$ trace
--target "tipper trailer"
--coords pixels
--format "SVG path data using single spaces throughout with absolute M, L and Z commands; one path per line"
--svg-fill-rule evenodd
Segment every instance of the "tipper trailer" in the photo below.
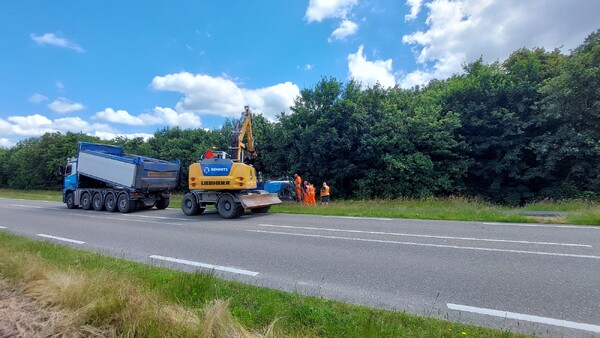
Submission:
M 137 209 L 146 209 L 154 206 L 158 209 L 166 209 L 170 202 L 170 192 L 178 187 L 180 179 L 180 161 L 171 162 L 137 155 L 125 153 L 123 147 L 85 142 L 79 142 L 77 157 L 69 158 L 66 165 L 60 167 L 60 172 L 64 176 L 63 201 L 69 209 L 82 208 L 86 210 L 94 209 L 98 211 L 105 210 L 112 212 L 118 210 L 123 213 L 127 213 Z

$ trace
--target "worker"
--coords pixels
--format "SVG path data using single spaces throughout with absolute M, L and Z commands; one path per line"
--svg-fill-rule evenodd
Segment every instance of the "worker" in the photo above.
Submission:
M 309 181 L 304 181 L 303 192 L 303 202 L 305 205 L 309 205 L 310 203 L 310 191 L 309 187 L 310 183 Z
M 313 184 L 310 184 L 309 187 L 309 196 L 310 196 L 309 200 L 309 204 L 312 205 L 316 205 L 316 200 L 315 198 L 316 190 Z
M 321 201 L 323 206 L 327 206 L 329 202 L 330 196 L 330 188 L 325 181 L 324 183 L 323 181 L 322 187 L 320 191 Z
M 294 173 L 296 192 L 296 202 L 301 202 L 299 201 L 303 200 L 302 189 L 302 178 L 296 173 L 295 175 Z

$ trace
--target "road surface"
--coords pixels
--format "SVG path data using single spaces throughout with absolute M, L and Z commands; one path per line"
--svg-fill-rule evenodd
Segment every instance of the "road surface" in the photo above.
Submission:
M 214 211 L 195 217 L 187 217 L 179 209 L 149 210 L 126 214 L 66 209 L 63 203 L 8 199 L 0 199 L 0 230 L 147 263 L 187 270 L 213 270 L 218 276 L 256 285 L 320 296 L 380 308 L 436 317 L 519 332 L 532 333 L 545 336 L 600 337 L 600 227 L 530 224 L 503 224 L 480 222 L 459 222 L 279 214 L 247 214 L 236 220 L 224 220 Z

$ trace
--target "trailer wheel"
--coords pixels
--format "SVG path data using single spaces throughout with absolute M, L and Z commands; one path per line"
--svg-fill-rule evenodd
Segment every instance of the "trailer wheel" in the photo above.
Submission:
M 165 197 L 158 200 L 157 200 L 155 204 L 156 208 L 160 210 L 165 209 L 169 206 L 170 202 L 170 197 Z
M 270 206 L 268 206 L 264 207 L 251 209 L 251 212 L 254 213 L 268 213 L 270 209 Z
M 127 195 L 128 194 L 122 193 L 118 198 L 118 208 L 121 213 L 127 213 L 131 212 L 135 210 L 135 202 L 130 200 L 129 199 Z
M 224 218 L 228 219 L 232 219 L 240 217 L 244 213 L 244 209 L 242 205 L 238 203 L 236 203 L 232 195 L 228 194 L 222 194 L 217 203 L 217 210 L 220 215 Z
M 115 199 L 115 195 L 112 193 L 108 193 L 105 198 L 105 203 L 104 203 L 106 211 L 110 212 L 114 212 L 117 208 L 117 204 Z
M 104 202 L 102 196 L 102 194 L 98 192 L 97 192 L 93 195 L 92 202 L 94 210 L 99 211 L 105 210 L 104 209 Z
M 189 193 L 188 193 L 186 194 L 185 194 L 182 200 L 181 208 L 185 215 L 190 216 L 198 215 L 199 213 L 200 207 L 196 200 L 196 199 L 193 194 Z
M 82 209 L 86 210 L 90 210 L 92 207 L 92 203 L 90 195 L 88 192 L 84 192 L 81 196 L 81 203 Z
M 72 192 L 69 192 L 66 196 L 66 204 L 68 209 L 77 209 L 78 207 L 79 206 L 75 204 L 75 200 L 74 195 Z

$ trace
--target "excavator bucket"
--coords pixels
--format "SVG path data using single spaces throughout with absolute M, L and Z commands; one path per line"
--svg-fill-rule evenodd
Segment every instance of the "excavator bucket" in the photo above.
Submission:
M 241 203 L 244 208 L 249 209 L 260 208 L 278 204 L 280 204 L 283 202 L 278 198 L 277 194 L 271 193 L 265 194 L 254 194 L 244 195 L 240 196 Z

